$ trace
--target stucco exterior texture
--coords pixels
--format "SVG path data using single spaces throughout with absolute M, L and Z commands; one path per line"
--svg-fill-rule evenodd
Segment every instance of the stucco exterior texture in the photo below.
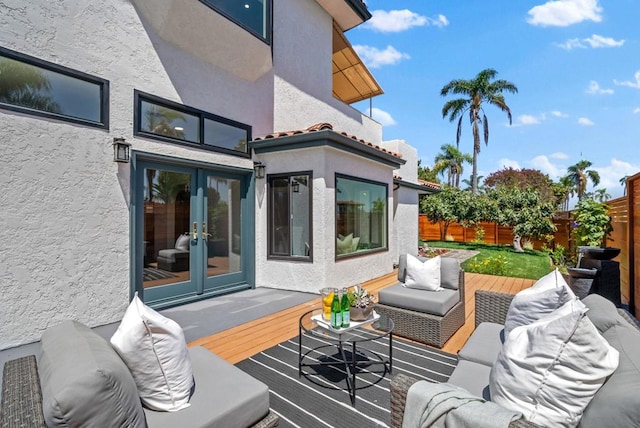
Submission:
M 251 125 L 254 138 L 273 132 L 305 128 L 319 122 L 333 123 L 333 128 L 382 146 L 382 126 L 332 96 L 332 17 L 314 0 L 274 0 L 274 32 L 271 47 L 196 0 L 169 0 L 160 4 L 150 0 L 29 0 L 0 0 L 0 46 L 109 80 L 109 129 L 101 129 L 0 109 L 0 126 L 4 148 L 0 178 L 0 302 L 0 350 L 36 341 L 48 327 L 70 318 L 94 327 L 121 319 L 132 295 L 130 239 L 131 164 L 113 163 L 112 138 L 125 137 L 136 153 L 152 153 L 183 160 L 193 160 L 213 166 L 222 165 L 253 171 L 253 160 L 262 160 L 267 166 L 267 173 L 313 170 L 314 263 L 289 263 L 266 260 L 266 204 L 264 182 L 256 184 L 255 286 L 315 292 L 326 284 L 348 286 L 390 272 L 399 250 L 415 249 L 417 230 L 417 195 L 402 195 L 394 202 L 393 171 L 387 166 L 330 148 L 277 153 L 251 159 L 192 148 L 133 136 L 134 89 Z M 335 171 L 389 184 L 389 252 L 335 262 L 334 183 Z M 415 150 L 412 161 L 402 168 L 415 169 Z M 394 147 L 404 150 L 411 147 L 397 141 Z

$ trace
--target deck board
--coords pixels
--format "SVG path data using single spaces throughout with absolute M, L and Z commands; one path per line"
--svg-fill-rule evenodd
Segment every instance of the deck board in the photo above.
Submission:
M 267 316 L 191 342 L 188 346 L 203 346 L 229 362 L 234 364 L 286 340 L 298 337 L 298 319 L 307 311 L 321 308 L 321 303 L 319 297 L 312 300 Z M 513 294 L 532 285 L 534 280 L 465 273 L 465 310 L 466 322 L 442 348 L 446 352 L 457 353 L 467 340 L 474 328 L 475 320 L 475 301 L 474 296 L 476 290 L 486 290 L 509 293 Z M 397 283 L 397 274 L 395 271 L 387 275 L 374 279 L 363 284 L 366 289 L 377 296 L 378 290 Z

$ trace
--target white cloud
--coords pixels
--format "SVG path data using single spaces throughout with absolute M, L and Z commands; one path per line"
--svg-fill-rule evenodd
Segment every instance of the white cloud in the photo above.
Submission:
M 625 42 L 625 40 L 616 40 L 612 38 L 608 37 L 604 37 L 599 35 L 593 34 L 590 38 L 585 38 L 581 40 L 577 38 L 569 39 L 563 43 L 556 43 L 555 45 L 563 49 L 567 50 L 571 50 L 575 48 L 580 48 L 585 49 L 589 47 L 594 48 L 601 48 L 618 47 L 622 46 Z
M 582 117 L 578 119 L 578 124 L 585 126 L 591 126 L 595 125 L 595 123 L 589 119 L 584 117 Z
M 520 166 L 518 162 L 514 160 L 506 158 L 503 158 L 498 161 L 498 167 L 501 169 L 507 168 L 520 169 Z
M 356 52 L 369 68 L 378 68 L 385 65 L 394 65 L 405 59 L 409 59 L 410 55 L 397 51 L 394 47 L 389 45 L 383 50 L 374 47 L 363 45 L 354 45 L 353 47 Z
M 552 154 L 551 153 L 550 157 L 556 159 L 568 159 L 569 156 L 565 153 L 561 152 L 556 152 Z
M 633 112 L 635 114 L 640 114 L 640 107 L 638 107 L 634 109 Z
M 526 115 L 521 115 L 516 118 L 516 126 L 520 125 L 521 126 L 540 124 L 540 119 L 539 119 L 532 115 L 528 115 L 524 114 Z
M 600 182 L 597 188 L 606 188 L 608 193 L 614 198 L 622 196 L 624 189 L 620 183 L 620 179 L 625 176 L 631 176 L 636 174 L 640 169 L 640 165 L 634 165 L 628 162 L 623 161 L 616 158 L 612 158 L 609 164 L 603 167 L 593 167 L 593 169 L 597 171 L 600 176 Z
M 544 173 L 549 175 L 553 180 L 562 175 L 561 168 L 552 163 L 546 155 L 540 155 L 533 158 L 530 163 L 534 169 L 537 169 Z
M 425 17 L 407 9 L 402 10 L 393 10 L 389 11 L 379 10 L 375 10 L 371 12 L 372 18 L 363 25 L 363 28 L 368 28 L 376 31 L 385 33 L 390 32 L 402 32 L 414 27 L 429 25 L 440 27 L 448 26 L 449 20 L 443 15 L 438 15 L 434 18 Z
M 367 115 L 371 114 L 372 118 L 384 126 L 390 126 L 398 124 L 389 113 L 375 107 L 371 110 L 367 108 L 366 113 Z
M 616 41 L 615 39 L 608 37 L 604 37 L 599 35 L 593 34 L 590 38 L 582 39 L 587 43 L 593 48 L 617 47 L 624 45 L 625 40 L 620 40 Z
M 529 17 L 526 21 L 532 25 L 549 26 L 566 26 L 578 23 L 587 20 L 598 22 L 602 21 L 601 13 L 603 9 L 598 6 L 598 0 L 557 0 L 553 1 L 548 1 L 542 5 L 535 6 L 528 11 Z
M 634 74 L 635 82 L 631 81 L 620 81 L 614 80 L 614 84 L 621 86 L 628 86 L 628 87 L 640 89 L 640 71 L 638 71 Z
M 560 111 L 551 111 L 551 115 L 555 116 L 556 117 L 563 118 L 567 118 L 568 116 L 569 115 Z
M 585 91 L 586 93 L 591 94 L 612 94 L 615 92 L 611 89 L 605 89 L 600 87 L 597 81 L 591 80 L 589 84 L 589 86 Z

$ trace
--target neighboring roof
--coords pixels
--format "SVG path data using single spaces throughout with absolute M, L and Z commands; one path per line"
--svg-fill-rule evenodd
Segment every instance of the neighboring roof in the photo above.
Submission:
M 397 167 L 405 163 L 401 154 L 358 138 L 345 132 L 338 132 L 333 130 L 333 126 L 329 123 L 318 123 L 305 129 L 274 133 L 254 138 L 249 146 L 257 153 L 261 153 L 282 150 L 312 147 L 320 145 L 329 145 L 344 150 L 366 156 L 390 165 Z
M 335 21 L 333 27 L 333 54 L 332 58 L 333 80 L 333 96 L 347 104 L 350 104 L 383 94 L 383 90 L 361 60 Z
M 435 183 L 420 179 L 417 179 L 418 183 L 424 186 L 439 190 L 441 189 L 441 185 L 437 183 Z

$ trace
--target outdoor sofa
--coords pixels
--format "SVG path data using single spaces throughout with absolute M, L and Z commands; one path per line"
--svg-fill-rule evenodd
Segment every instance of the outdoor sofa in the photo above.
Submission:
M 384 289 L 380 290 L 375 310 L 388 316 L 394 321 L 394 334 L 437 347 L 442 347 L 446 342 L 465 322 L 465 293 L 464 272 L 457 259 L 449 257 L 442 257 L 440 262 L 441 286 L 445 289 L 440 291 L 429 291 L 405 287 L 407 263 L 407 254 L 400 255 L 397 275 L 398 283 Z M 417 257 L 422 261 L 426 258 Z
M 141 405 L 135 383 L 127 367 L 108 341 L 87 327 L 75 321 L 67 321 L 47 330 L 44 334 L 38 361 L 31 355 L 6 362 L 3 373 L 0 428 L 45 427 L 52 418 L 61 426 L 109 426 L 193 428 L 198 427 L 247 427 L 262 428 L 277 427 L 280 418 L 269 410 L 269 394 L 267 386 L 204 348 L 194 347 L 188 349 L 195 383 L 187 408 L 172 412 L 153 411 Z
M 590 295 L 581 300 L 589 309 L 586 315 L 598 331 L 620 355 L 618 367 L 598 391 L 586 408 L 578 426 L 582 428 L 623 427 L 638 426 L 640 419 L 640 327 L 638 321 L 623 309 L 618 309 L 606 299 L 598 295 Z M 464 389 L 489 401 L 489 374 L 504 341 L 503 327 L 513 295 L 486 291 L 475 291 L 476 312 L 475 323 L 476 328 L 463 348 L 458 355 L 458 363 L 448 382 Z M 391 382 L 391 425 L 395 428 L 402 426 L 408 389 L 419 380 L 399 373 Z M 539 426 L 522 419 L 510 423 L 510 428 Z

